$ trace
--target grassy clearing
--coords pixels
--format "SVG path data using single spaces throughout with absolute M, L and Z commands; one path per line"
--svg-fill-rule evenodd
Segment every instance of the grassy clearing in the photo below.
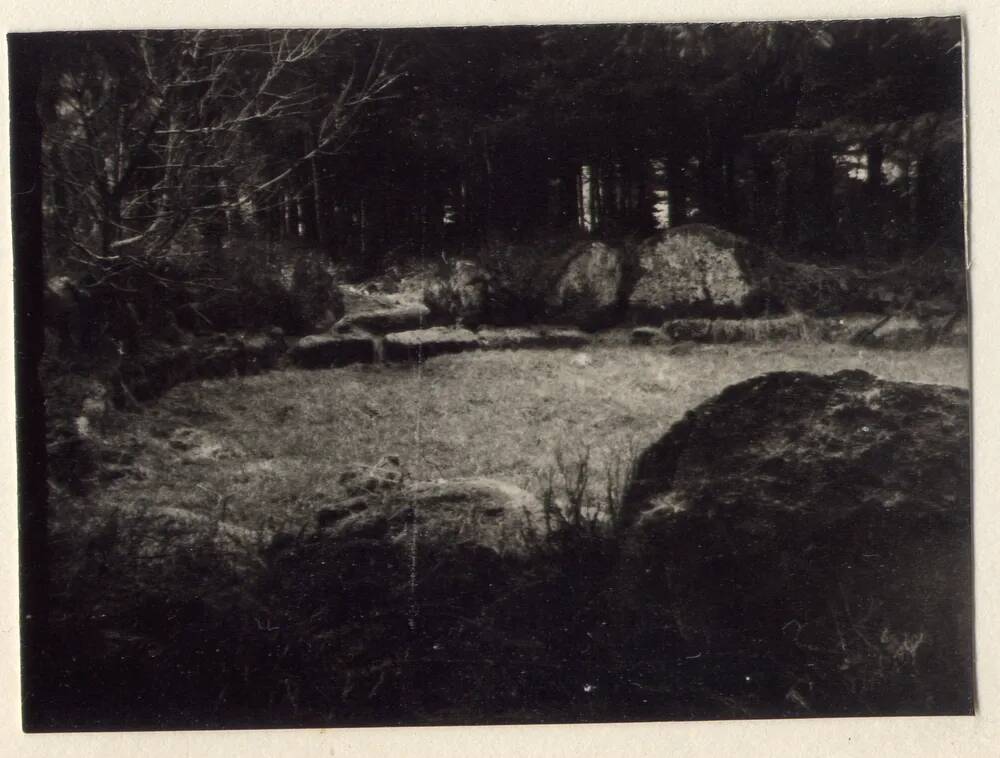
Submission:
M 589 505 L 619 491 L 602 492 L 608 475 L 621 484 L 623 453 L 659 438 L 687 409 L 736 381 L 770 370 L 863 368 L 887 378 L 963 385 L 967 354 L 951 347 L 919 353 L 861 351 L 841 345 L 701 346 L 682 354 L 624 346 L 604 334 L 600 344 L 583 351 L 489 351 L 438 357 L 423 365 L 354 366 L 324 371 L 290 371 L 181 385 L 141 411 L 110 417 L 107 442 L 125 475 L 93 488 L 89 496 L 52 498 L 53 599 L 51 617 L 55 656 L 44 673 L 54 726 L 98 729 L 461 723 L 554 720 L 668 719 L 803 714 L 787 693 L 801 690 L 817 713 L 900 712 L 900 702 L 921 711 L 920 690 L 906 671 L 860 695 L 837 650 L 815 671 L 815 655 L 785 638 L 738 652 L 693 650 L 679 630 L 677 608 L 622 581 L 621 541 L 606 522 L 589 522 Z M 563 509 L 562 525 L 533 534 L 526 556 L 498 556 L 457 541 L 320 535 L 312 525 L 316 509 L 340 497 L 339 475 L 351 462 L 371 463 L 388 454 L 398 455 L 414 478 L 490 476 L 526 486 Z M 274 541 L 257 529 L 292 531 Z M 589 469 L 578 462 L 589 447 Z
M 540 473 L 550 468 L 559 449 L 572 456 L 589 447 L 594 471 L 600 471 L 626 448 L 641 449 L 664 433 L 684 412 L 733 383 L 772 370 L 805 370 L 823 374 L 854 367 L 886 379 L 967 386 L 967 351 L 945 347 L 919 352 L 888 352 L 837 345 L 787 343 L 779 345 L 704 345 L 680 356 L 662 348 L 637 348 L 605 343 L 580 352 L 532 350 L 469 353 L 435 358 L 422 366 L 357 366 L 321 371 L 290 370 L 234 379 L 196 382 L 177 387 L 142 412 L 116 417 L 110 442 L 134 454 L 133 471 L 94 495 L 104 505 L 146 505 L 180 507 L 209 515 L 224 513 L 228 521 L 254 528 L 278 529 L 297 526 L 308 513 L 338 497 L 338 475 L 350 462 L 375 462 L 384 454 L 397 454 L 413 479 L 492 476 L 538 491 Z

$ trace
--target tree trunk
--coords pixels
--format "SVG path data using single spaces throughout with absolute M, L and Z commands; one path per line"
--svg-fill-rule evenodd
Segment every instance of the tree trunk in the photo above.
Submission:
M 489 234 L 492 229 L 493 219 L 493 172 L 489 146 L 485 133 L 482 140 L 482 153 L 485 182 L 485 198 L 484 215 L 482 221 L 482 231 Z
M 281 198 L 275 197 L 271 202 L 272 204 L 268 212 L 269 218 L 269 238 L 275 241 L 284 239 L 285 222 L 283 197 Z
M 362 262 L 362 266 L 367 266 L 367 257 L 369 248 L 368 241 L 366 210 L 366 202 L 363 197 L 360 202 L 359 217 L 359 241 L 360 257 Z
M 779 216 L 778 220 L 781 232 L 781 239 L 786 242 L 795 242 L 798 233 L 797 202 L 797 183 L 796 178 L 797 156 L 794 150 L 790 150 L 785 153 L 780 180 L 780 195 Z
M 771 157 L 759 147 L 754 153 L 753 162 L 754 185 L 753 190 L 753 217 L 750 221 L 751 228 L 755 229 L 757 234 L 765 238 L 773 237 L 775 194 L 775 172 Z
M 718 222 L 722 216 L 721 179 L 722 167 L 718 164 L 713 145 L 709 143 L 704 148 L 699 158 L 699 207 L 702 218 L 710 222 Z
M 872 196 L 877 197 L 880 193 L 883 183 L 883 168 L 884 152 L 882 143 L 876 139 L 873 139 L 868 142 L 866 150 L 867 154 L 867 174 L 866 185 L 869 192 Z
M 833 240 L 831 233 L 836 223 L 834 203 L 834 181 L 835 177 L 832 145 L 826 140 L 818 140 L 812 145 L 813 159 L 813 197 L 814 221 L 818 226 L 819 237 L 824 240 Z
M 578 169 L 576 165 L 568 163 L 561 167 L 557 180 L 556 189 L 555 215 L 552 220 L 558 229 L 569 229 L 575 227 L 578 223 Z
M 936 174 L 937 168 L 929 149 L 921 155 L 917 165 L 916 202 L 919 238 L 926 243 L 940 236 L 939 208 L 942 200 L 938 197 Z
M 919 163 L 917 159 L 912 158 L 907 161 L 906 186 L 908 205 L 909 224 L 908 229 L 911 238 L 916 239 L 919 235 L 920 213 L 919 176 Z
M 233 204 L 234 199 L 231 195 L 228 184 L 225 179 L 220 179 L 219 186 L 219 191 L 220 197 L 224 205 L 223 211 L 225 232 L 227 237 L 231 237 L 235 230 L 236 224 L 235 212 L 236 210 Z
M 735 156 L 731 151 L 727 151 L 722 162 L 724 185 L 722 208 L 722 218 L 728 228 L 735 228 L 738 222 L 738 204 L 736 177 L 736 163 Z
M 866 144 L 867 170 L 866 186 L 867 202 L 867 216 L 865 222 L 875 233 L 872 239 L 876 241 L 882 239 L 881 231 L 883 227 L 882 193 L 883 181 L 883 147 L 881 142 L 873 138 Z
M 597 166 L 593 163 L 588 166 L 587 179 L 590 228 L 591 233 L 595 233 L 600 229 L 599 206 L 599 188 Z
M 284 240 L 291 237 L 291 204 L 290 199 L 287 193 L 283 193 L 280 201 L 281 213 L 281 229 L 280 238 Z
M 651 189 L 651 168 L 648 160 L 644 158 L 633 158 L 629 171 L 630 182 L 629 186 L 630 206 L 628 218 L 628 228 L 644 235 L 651 233 L 655 228 L 655 221 L 653 213 L 653 203 Z
M 676 152 L 668 155 L 664 162 L 668 194 L 669 214 L 668 224 L 672 227 L 683 224 L 687 221 L 688 207 L 688 185 L 685 165 L 686 161 L 685 157 Z
M 324 204 L 325 200 L 315 156 L 310 159 L 312 199 L 314 214 L 315 234 L 317 243 L 324 248 L 329 240 Z
M 305 206 L 301 192 L 296 192 L 292 202 L 292 236 L 296 239 L 308 238 L 308 227 L 306 220 Z
M 612 162 L 610 169 L 610 175 L 609 177 L 612 190 L 613 221 L 612 225 L 616 230 L 620 225 L 622 220 L 626 213 L 625 194 L 624 188 L 626 183 L 622 164 L 618 162 Z
M 298 207 L 299 219 L 303 238 L 312 243 L 317 242 L 316 215 L 316 210 L 314 202 L 314 192 L 309 178 L 303 185 L 299 193 L 297 207 Z

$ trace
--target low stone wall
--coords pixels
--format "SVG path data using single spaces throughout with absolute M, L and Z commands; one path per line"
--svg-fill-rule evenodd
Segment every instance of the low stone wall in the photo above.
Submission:
M 180 345 L 172 345 L 156 342 L 145 344 L 135 353 L 123 357 L 118 371 L 119 389 L 130 395 L 132 399 L 142 401 L 153 399 L 183 381 L 258 373 L 276 366 L 286 350 L 285 338 L 279 329 L 265 335 L 215 335 Z
M 631 343 L 644 345 L 686 342 L 712 344 L 800 341 L 834 342 L 891 349 L 923 349 L 936 345 L 965 346 L 969 344 L 968 320 L 961 318 L 918 319 L 913 317 L 860 313 L 828 318 L 811 317 L 800 314 L 769 318 L 723 319 L 694 318 L 669 320 L 659 328 L 644 326 L 633 329 Z

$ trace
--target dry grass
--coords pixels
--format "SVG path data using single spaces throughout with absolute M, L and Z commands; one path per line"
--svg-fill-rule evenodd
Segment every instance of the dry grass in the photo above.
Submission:
M 422 365 L 357 366 L 321 371 L 293 371 L 180 385 L 141 412 L 112 416 L 107 442 L 128 473 L 81 498 L 53 497 L 53 632 L 57 651 L 47 695 L 55 725 L 98 729 L 430 723 L 532 720 L 542 713 L 555 720 L 657 719 L 799 713 L 787 698 L 803 664 L 801 649 L 780 640 L 774 649 L 749 650 L 743 661 L 707 655 L 675 668 L 692 651 L 673 634 L 677 611 L 654 598 L 641 598 L 642 625 L 619 594 L 620 541 L 593 513 L 593 503 L 614 505 L 627 469 L 622 454 L 655 440 L 688 409 L 730 384 L 768 370 L 801 369 L 825 372 L 858 367 L 888 378 L 964 385 L 966 352 L 944 347 L 922 353 L 880 352 L 838 345 L 700 346 L 681 356 L 666 348 L 627 348 L 605 333 L 601 344 L 580 352 L 539 350 L 478 352 L 438 357 Z M 371 462 L 396 453 L 414 478 L 489 476 L 532 487 L 569 527 L 522 535 L 532 546 L 525 557 L 492 558 L 453 541 L 408 543 L 390 539 L 317 539 L 308 526 L 318 508 L 340 497 L 339 475 L 351 462 Z M 913 692 L 908 669 L 886 680 L 858 680 L 872 659 L 864 659 L 845 674 L 836 649 L 823 660 L 817 690 L 799 693 L 815 708 L 844 701 L 858 712 L 897 712 L 899 684 Z M 740 673 L 746 666 L 775 672 L 748 691 Z M 852 688 L 857 683 L 879 689 L 871 706 Z M 906 654 L 920 639 L 888 639 Z M 271 543 L 267 530 L 292 530 Z M 420 581 L 414 582 L 414 561 L 419 553 Z
M 421 366 L 356 366 L 324 371 L 291 370 L 235 379 L 204 381 L 179 386 L 142 412 L 118 417 L 110 444 L 135 451 L 134 471 L 94 495 L 105 505 L 143 505 L 181 507 L 214 516 L 220 497 L 226 497 L 228 521 L 254 528 L 287 528 L 338 496 L 338 475 L 350 462 L 373 462 L 384 454 L 397 454 L 413 479 L 483 476 L 500 478 L 537 491 L 539 476 L 552 465 L 559 450 L 571 457 L 589 447 L 593 469 L 602 471 L 623 448 L 642 448 L 663 434 L 684 412 L 733 383 L 772 370 L 805 370 L 824 373 L 850 368 L 864 369 L 886 379 L 967 386 L 967 352 L 955 347 L 919 352 L 882 352 L 843 345 L 795 344 L 775 346 L 705 345 L 679 356 L 664 349 L 600 345 L 581 352 L 532 350 L 469 353 L 435 358 Z

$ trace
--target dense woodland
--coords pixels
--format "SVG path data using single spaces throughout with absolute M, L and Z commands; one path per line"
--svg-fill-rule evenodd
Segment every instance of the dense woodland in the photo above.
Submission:
M 55 257 L 103 268 L 112 260 L 156 256 L 180 245 L 189 253 L 226 237 L 249 236 L 312 244 L 374 272 L 389 258 L 438 255 L 442 250 L 464 251 L 494 239 L 528 240 L 558 233 L 617 238 L 698 219 L 804 255 L 843 259 L 897 258 L 935 246 L 962 245 L 962 56 L 960 23 L 955 19 L 890 21 L 303 32 L 157 32 L 60 35 L 41 47 L 39 88 L 49 249 Z

